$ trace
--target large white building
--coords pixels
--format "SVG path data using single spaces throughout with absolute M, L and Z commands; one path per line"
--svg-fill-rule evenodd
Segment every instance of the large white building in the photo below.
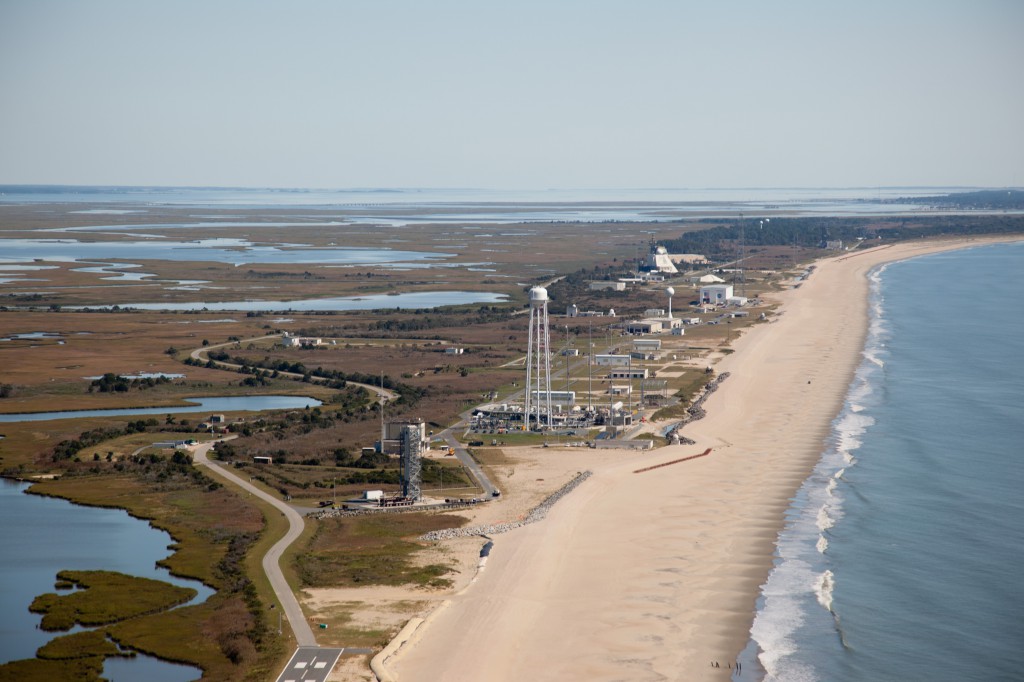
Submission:
M 730 284 L 714 284 L 710 285 L 701 286 L 699 290 L 699 300 L 700 304 L 726 304 L 729 299 L 733 297 L 733 286 Z
M 679 272 L 664 246 L 656 246 L 648 255 L 647 264 L 647 268 L 652 271 L 673 274 Z

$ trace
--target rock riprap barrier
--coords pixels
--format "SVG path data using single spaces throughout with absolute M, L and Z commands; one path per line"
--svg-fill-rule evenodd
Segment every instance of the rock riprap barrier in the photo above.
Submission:
M 519 520 L 490 525 L 465 528 L 446 529 L 431 531 L 420 536 L 420 540 L 435 541 L 465 537 L 486 536 L 503 533 L 542 520 L 554 504 L 577 487 L 593 474 L 589 470 L 579 473 L 571 480 L 547 497 L 536 507 Z
M 694 444 L 694 441 L 683 436 L 678 431 L 688 423 L 702 419 L 706 416 L 706 412 L 703 407 L 703 404 L 710 395 L 715 392 L 721 383 L 730 376 L 730 372 L 723 372 L 706 385 L 702 393 L 687 410 L 687 416 L 681 421 L 670 431 L 666 435 L 673 443 Z

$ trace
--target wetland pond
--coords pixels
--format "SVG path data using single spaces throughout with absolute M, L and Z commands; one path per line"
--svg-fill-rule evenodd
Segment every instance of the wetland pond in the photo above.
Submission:
M 0 663 L 35 658 L 37 648 L 65 632 L 47 632 L 38 628 L 42 617 L 27 610 L 36 596 L 54 591 L 57 573 L 62 570 L 109 570 L 162 581 L 197 590 L 199 594 L 189 604 L 201 603 L 214 592 L 199 581 L 175 578 L 165 569 L 157 567 L 156 562 L 169 556 L 170 535 L 128 515 L 126 511 L 76 505 L 62 499 L 26 494 L 27 484 L 0 479 L 0 543 L 6 549 L 0 556 Z M 131 659 L 109 659 L 103 676 L 114 681 L 146 679 L 158 682 L 183 682 L 198 679 L 202 672 L 196 667 L 167 663 L 148 656 L 139 655 Z
M 258 300 L 215 302 L 125 303 L 119 308 L 158 311 L 239 311 L 254 312 L 287 311 L 299 312 L 346 310 L 406 309 L 424 309 L 455 305 L 500 303 L 508 300 L 507 295 L 478 291 L 427 291 L 392 294 L 377 294 L 349 297 L 335 297 L 286 301 Z M 65 306 L 69 309 L 89 308 L 95 310 L 109 309 L 113 306 Z

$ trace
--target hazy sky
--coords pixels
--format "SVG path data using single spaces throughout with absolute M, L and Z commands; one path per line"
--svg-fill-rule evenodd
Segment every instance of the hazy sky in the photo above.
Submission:
M 0 0 L 0 183 L 135 184 L 307 187 L 462 187 L 513 188 L 754 187 L 920 185 L 1024 186 L 1024 4 L 1021 0 L 675 1 L 527 0 L 348 0 L 277 2 L 250 0 Z

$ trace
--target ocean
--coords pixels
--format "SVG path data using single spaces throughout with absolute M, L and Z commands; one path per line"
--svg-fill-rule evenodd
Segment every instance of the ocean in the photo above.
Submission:
M 740 680 L 762 678 L 781 682 L 907 680 L 942 682 L 1024 680 L 1024 582 L 1020 578 L 1024 553 L 1024 241 L 938 254 L 890 264 L 872 273 L 872 319 L 864 355 L 821 460 L 795 498 L 778 542 L 776 564 L 762 590 Z

